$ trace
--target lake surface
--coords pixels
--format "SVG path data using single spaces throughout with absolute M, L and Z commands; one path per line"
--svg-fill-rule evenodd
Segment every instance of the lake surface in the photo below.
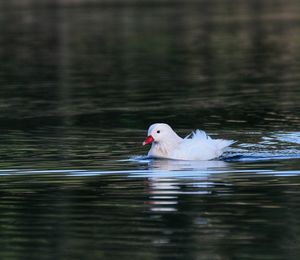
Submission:
M 0 225 L 0 259 L 121 259 L 290 259 L 300 259 L 300 24 L 300 5 L 298 1 L 202 1 L 171 4 L 167 1 L 135 3 L 105 3 L 73 1 L 3 1 L 0 4 Z M 161 160 L 150 160 L 145 157 L 148 148 L 141 145 L 146 135 L 148 126 L 155 122 L 167 122 L 183 137 L 198 128 L 205 130 L 213 137 L 238 140 L 221 159 L 204 162 Z

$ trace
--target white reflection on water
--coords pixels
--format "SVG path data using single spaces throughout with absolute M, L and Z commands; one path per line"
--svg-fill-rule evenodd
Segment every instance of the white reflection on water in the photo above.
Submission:
M 139 173 L 136 175 L 148 177 L 147 186 L 147 192 L 149 196 L 148 202 L 151 206 L 149 211 L 156 212 L 173 212 L 178 210 L 178 205 L 179 201 L 178 196 L 185 194 L 186 195 L 206 195 L 211 193 L 210 188 L 216 184 L 213 181 L 209 181 L 210 177 L 215 173 L 225 172 L 229 170 L 229 164 L 223 161 L 187 161 L 177 160 L 155 159 L 145 161 L 147 162 L 148 170 L 143 173 Z
M 300 170 L 287 170 L 283 171 L 281 167 L 277 168 L 277 166 L 285 162 L 287 158 L 293 159 L 299 155 L 295 154 L 289 156 L 282 154 L 273 154 L 258 153 L 254 154 L 244 154 L 237 159 L 228 162 L 219 160 L 211 161 L 190 161 L 149 159 L 145 157 L 139 157 L 133 158 L 138 165 L 146 166 L 146 170 L 131 173 L 129 177 L 138 177 L 147 178 L 147 192 L 149 195 L 147 202 L 150 206 L 149 211 L 158 213 L 177 212 L 180 208 L 180 201 L 181 196 L 199 196 L 203 197 L 210 196 L 217 192 L 219 196 L 229 196 L 232 192 L 233 182 L 237 179 L 241 180 L 250 178 L 250 176 L 256 176 L 271 175 L 281 177 L 300 175 Z M 201 223 L 207 223 L 206 219 L 202 217 Z M 235 158 L 235 154 L 234 156 L 230 158 Z
M 181 170 L 185 171 L 194 170 L 206 170 L 214 168 L 224 168 L 228 166 L 228 163 L 227 163 L 223 161 L 192 161 L 172 160 L 167 160 L 161 159 L 163 160 L 151 160 L 148 165 L 150 170 L 156 170 L 173 171 L 177 171 Z
M 300 144 L 300 132 L 291 132 L 287 133 L 282 133 L 274 134 L 274 138 L 279 140 L 283 142 L 293 143 L 296 144 Z

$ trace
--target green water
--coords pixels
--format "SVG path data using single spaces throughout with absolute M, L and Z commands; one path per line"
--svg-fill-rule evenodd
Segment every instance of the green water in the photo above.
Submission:
M 172 4 L 167 1 L 153 3 L 119 2 L 101 4 L 96 1 L 88 1 L 84 4 L 60 1 L 20 2 L 2 0 L 0 4 L 0 225 L 0 259 L 121 259 L 300 259 L 300 148 L 300 4 L 296 1 L 195 1 Z M 141 145 L 146 135 L 148 126 L 155 122 L 167 122 L 183 137 L 198 128 L 205 130 L 213 137 L 238 140 L 225 156 L 236 159 L 204 162 L 189 162 L 146 159 L 147 148 Z

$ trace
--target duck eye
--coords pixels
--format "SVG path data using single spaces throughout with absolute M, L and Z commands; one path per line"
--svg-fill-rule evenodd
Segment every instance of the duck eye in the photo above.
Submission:
M 160 132 L 160 130 L 157 130 L 158 135 Z

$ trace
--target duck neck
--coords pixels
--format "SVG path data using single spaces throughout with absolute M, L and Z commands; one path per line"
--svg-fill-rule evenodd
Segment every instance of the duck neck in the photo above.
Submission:
M 157 154 L 161 156 L 168 157 L 177 147 L 181 141 L 182 140 L 176 133 L 172 138 L 164 140 L 163 142 L 153 143 L 151 149 L 153 149 L 155 154 Z

